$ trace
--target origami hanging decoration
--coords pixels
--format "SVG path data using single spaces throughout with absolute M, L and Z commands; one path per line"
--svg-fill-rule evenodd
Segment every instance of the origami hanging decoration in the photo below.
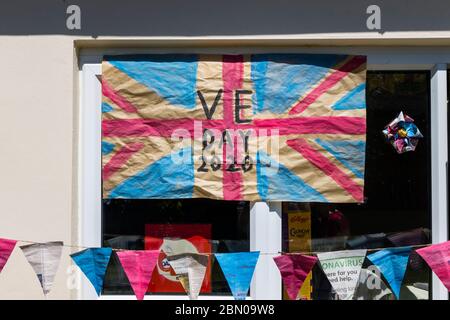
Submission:
M 0 273 L 1 273 L 9 258 L 16 245 L 17 241 L 13 240 L 0 238 Z
M 392 145 L 399 154 L 410 151 L 414 151 L 418 143 L 419 138 L 423 138 L 423 136 L 418 128 L 414 123 L 414 120 L 402 112 L 400 112 L 397 118 L 391 121 L 385 128 L 383 132 L 386 138 Z
M 293 255 L 284 255 L 273 258 L 281 274 L 285 288 L 290 299 L 292 300 L 296 300 L 298 293 L 304 282 L 306 278 L 316 263 L 318 259 L 316 257 L 297 254 Z
M 196 300 L 200 292 L 205 275 L 208 262 L 208 257 L 207 255 L 191 253 L 187 253 L 183 254 L 179 254 L 166 257 L 170 265 L 173 269 L 176 274 L 178 279 L 182 285 L 191 300 Z
M 63 246 L 63 242 L 58 241 L 56 242 L 39 243 L 22 246 L 20 247 L 22 250 L 27 260 L 35 272 L 45 295 L 49 293 L 53 284 L 55 275 L 59 265 Z
M 390 286 L 397 299 L 399 298 L 401 286 L 407 266 L 412 247 L 402 247 L 400 248 L 392 248 L 384 249 L 373 254 L 366 256 L 380 271 L 383 275 Z
M 149 285 L 152 275 L 154 269 L 158 260 L 159 252 L 158 250 L 126 250 L 117 252 L 117 255 L 133 290 L 138 300 L 143 300 L 144 297 Z
M 224 253 L 220 253 L 215 254 L 215 258 L 217 259 L 227 281 L 235 300 L 245 300 L 259 256 L 260 252 L 255 252 Z
M 330 283 L 340 300 L 352 300 L 359 280 L 361 270 L 366 254 L 367 250 L 363 249 L 358 250 L 340 251 L 320 253 L 317 256 L 319 260 L 320 264 Z
M 85 275 L 94 287 L 96 292 L 98 296 L 100 296 L 103 286 L 104 279 L 107 268 L 112 252 L 112 248 L 91 248 L 72 254 L 71 257 L 72 259 Z
M 422 248 L 415 251 L 426 261 L 429 266 L 442 282 L 449 292 L 450 290 L 450 241 L 448 241 L 443 243 L 437 244 L 427 247 Z

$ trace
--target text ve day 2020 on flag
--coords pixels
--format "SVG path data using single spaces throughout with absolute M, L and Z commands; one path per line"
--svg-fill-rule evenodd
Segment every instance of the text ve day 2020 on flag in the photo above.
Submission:
M 102 65 L 102 155 L 103 198 L 160 199 L 203 198 L 256 201 L 363 202 L 366 119 L 365 88 L 366 82 L 366 56 L 306 54 L 202 55 L 191 54 L 179 55 L 149 55 L 105 56 Z

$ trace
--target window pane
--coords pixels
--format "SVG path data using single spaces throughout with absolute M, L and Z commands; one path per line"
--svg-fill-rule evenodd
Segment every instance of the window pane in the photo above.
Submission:
M 249 202 L 219 201 L 198 199 L 180 200 L 139 200 L 115 199 L 103 201 L 103 245 L 114 248 L 140 250 L 145 249 L 158 249 L 163 248 L 166 252 L 170 251 L 176 253 L 186 252 L 186 248 L 195 252 L 230 252 L 249 251 Z M 154 271 L 148 294 L 185 294 L 180 284 L 170 272 L 164 253 L 161 253 L 157 268 Z M 113 254 L 105 279 L 104 294 L 133 294 L 125 274 L 119 263 L 117 256 Z M 208 267 L 202 289 L 202 294 L 212 294 L 231 295 L 228 286 L 218 263 L 212 258 Z
M 431 166 L 429 82 L 429 72 L 368 72 L 366 97 L 367 101 L 367 133 L 365 179 L 365 202 L 361 204 L 323 204 L 317 203 L 305 204 L 285 203 L 283 207 L 283 241 L 284 251 L 329 251 L 362 248 L 374 248 L 424 244 L 430 242 L 431 212 Z M 415 151 L 398 154 L 390 144 L 385 141 L 382 130 L 401 111 L 412 117 L 424 136 L 420 141 Z M 412 253 L 401 291 L 401 299 L 428 298 L 431 273 L 429 269 L 420 257 Z M 334 297 L 329 282 L 317 265 L 312 274 L 311 287 L 304 288 L 304 296 L 316 299 L 330 299 Z M 376 292 L 366 293 L 366 299 L 375 298 Z M 364 268 L 369 267 L 370 263 L 366 258 Z

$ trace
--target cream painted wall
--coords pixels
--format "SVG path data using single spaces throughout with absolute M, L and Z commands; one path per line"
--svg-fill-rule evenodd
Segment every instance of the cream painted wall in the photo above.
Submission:
M 73 84 L 74 76 L 73 40 L 67 36 L 2 36 L 0 40 L 0 108 L 1 112 L 0 127 L 0 237 L 37 241 L 63 240 L 66 244 L 72 242 L 72 228 L 73 173 L 74 107 L 74 95 Z M 26 261 L 20 249 L 16 247 L 6 267 L 0 275 L 0 299 L 40 299 L 44 298 L 38 281 L 33 271 Z M 55 281 L 54 289 L 48 298 L 70 298 L 70 293 L 66 285 L 66 270 L 69 264 L 67 247 L 63 254 L 63 259 Z

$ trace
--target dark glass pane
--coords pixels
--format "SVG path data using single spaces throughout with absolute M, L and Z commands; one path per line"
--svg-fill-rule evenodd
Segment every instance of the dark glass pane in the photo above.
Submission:
M 302 247 L 300 234 L 308 234 L 307 226 L 289 226 L 289 220 L 301 215 L 299 211 L 309 212 L 310 225 L 309 230 L 310 243 L 303 245 L 308 251 L 327 251 L 363 248 L 377 248 L 410 245 L 418 245 L 430 242 L 431 214 L 431 166 L 429 72 L 398 72 L 368 72 L 366 96 L 367 104 L 367 130 L 365 176 L 365 200 L 363 204 L 332 204 L 316 203 L 306 204 L 285 203 L 283 207 L 283 245 L 285 251 L 294 251 Z M 401 111 L 412 117 L 424 136 L 420 141 L 415 151 L 398 154 L 385 139 L 382 133 L 383 128 Z M 429 267 L 414 253 L 410 260 L 403 284 L 401 294 L 401 299 L 416 299 L 419 295 L 428 297 L 431 274 Z M 312 278 L 312 299 L 333 299 L 330 284 L 321 270 L 316 266 Z M 369 267 L 370 263 L 366 258 L 365 267 Z M 292 243 L 297 236 L 299 243 Z M 309 238 L 305 235 L 303 241 Z
M 210 252 L 232 252 L 249 251 L 249 202 L 220 201 L 201 199 L 173 200 L 142 200 L 116 199 L 103 201 L 103 245 L 120 249 L 140 250 L 145 249 L 156 249 L 152 245 L 160 246 L 157 239 L 161 239 L 162 247 L 170 243 L 172 250 L 177 251 L 175 244 L 169 241 L 178 238 L 189 240 L 179 242 L 180 246 L 189 245 L 194 251 L 203 252 L 208 247 Z M 113 254 L 105 279 L 104 294 L 133 294 L 125 274 L 118 260 L 117 255 Z M 164 265 L 164 258 L 154 272 L 148 294 L 184 294 L 180 285 L 174 279 Z M 211 257 L 209 267 L 210 275 L 207 274 L 208 281 L 204 282 L 202 294 L 220 294 L 231 295 L 228 286 L 218 263 Z

